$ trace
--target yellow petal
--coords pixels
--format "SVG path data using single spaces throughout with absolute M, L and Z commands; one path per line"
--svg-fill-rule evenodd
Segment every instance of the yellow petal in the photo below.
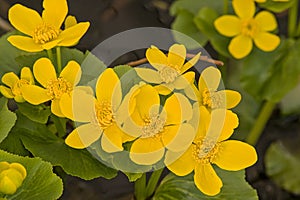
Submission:
M 19 4 L 16 4 L 10 8 L 8 13 L 8 17 L 11 24 L 18 30 L 23 33 L 32 37 L 34 29 L 43 22 L 41 17 L 37 11 L 30 9 L 24 6 Z
M 248 19 L 253 17 L 255 13 L 255 4 L 253 0 L 233 0 L 232 3 L 234 10 L 237 15 L 238 16 L 243 19 Z
M 39 52 L 44 50 L 42 46 L 38 44 L 35 43 L 32 38 L 25 36 L 16 35 L 14 36 L 9 36 L 7 40 L 14 46 L 18 48 L 19 49 L 29 52 Z
M 46 43 L 41 45 L 43 49 L 48 50 L 53 48 L 58 45 L 61 41 L 60 39 L 56 39 L 52 40 Z
M 212 116 L 212 121 L 214 121 L 218 123 L 222 123 L 222 129 L 221 134 L 218 140 L 219 141 L 223 141 L 229 138 L 233 133 L 235 128 L 237 128 L 239 123 L 239 120 L 236 114 L 231 111 L 231 110 L 218 109 L 213 111 L 214 113 L 213 118 Z M 223 119 L 224 117 L 224 110 L 225 112 L 225 119 Z
M 196 162 L 193 157 L 193 147 L 191 146 L 181 155 L 181 157 L 179 153 L 177 153 L 169 151 L 166 152 L 165 161 L 165 163 L 168 169 L 172 172 L 178 176 L 185 176 L 189 174 L 194 170 L 196 163 Z
M 169 49 L 168 57 L 167 58 L 168 66 L 173 67 L 173 68 L 176 67 L 177 69 L 181 69 L 185 61 L 186 55 L 186 49 L 184 45 L 174 44 Z
M 272 31 L 276 29 L 277 27 L 277 22 L 275 16 L 271 13 L 267 11 L 261 11 L 255 16 L 255 20 L 259 27 L 262 31 Z
M 221 78 L 221 74 L 219 70 L 215 67 L 210 66 L 203 70 L 203 71 L 200 76 L 198 85 L 199 89 L 200 95 L 202 95 L 204 89 L 206 89 L 206 88 L 213 91 L 216 91 L 219 85 Z
M 195 77 L 195 72 L 189 71 L 191 72 L 184 73 L 186 74 L 181 75 L 175 79 L 174 83 L 173 83 L 175 88 L 179 90 L 183 89 L 194 83 Z
M 189 98 L 192 100 L 196 101 L 199 100 L 200 96 L 200 94 L 197 88 L 194 84 L 192 84 L 190 85 L 184 89 L 184 94 Z
M 241 94 L 239 92 L 231 90 L 225 90 L 226 96 L 226 107 L 227 109 L 231 109 L 237 106 L 241 100 Z
M 96 117 L 95 104 L 96 100 L 93 96 L 86 93 L 86 91 L 79 89 L 75 88 L 71 93 L 71 95 L 63 94 L 60 100 L 60 107 L 63 114 L 65 116 L 70 119 L 74 121 L 83 122 L 91 122 L 93 118 L 94 120 Z
M 196 118 L 193 123 L 194 124 L 198 123 L 198 127 L 196 137 L 196 139 L 202 139 L 206 136 L 209 126 L 210 126 L 211 116 L 210 112 L 207 110 L 205 106 L 199 106 L 197 109 L 197 105 L 196 103 L 193 107 L 193 110 L 194 112 L 199 114 L 199 116 L 195 116 Z
M 25 100 L 22 95 L 16 95 L 14 98 L 15 101 L 21 103 L 25 102 Z
M 98 101 L 100 102 L 105 101 L 111 103 L 114 107 L 118 107 L 120 105 L 122 98 L 122 93 L 121 84 L 119 79 L 116 73 L 111 68 L 107 68 L 109 69 L 104 70 L 102 74 L 99 77 L 97 81 L 96 88 L 96 96 Z
M 65 46 L 67 47 L 76 45 L 89 28 L 90 24 L 89 22 L 81 22 L 77 24 L 62 31 L 59 35 L 58 39 L 62 41 L 59 44 L 59 46 Z
M 22 94 L 25 100 L 30 103 L 34 105 L 37 105 L 48 101 L 51 100 L 51 95 L 50 97 L 47 93 L 47 90 L 38 86 L 34 85 L 28 85 L 24 86 L 23 86 L 21 90 L 22 90 Z
M 36 79 L 43 87 L 47 87 L 48 82 L 51 80 L 56 80 L 57 78 L 55 69 L 50 59 L 46 58 L 41 58 L 35 62 L 33 66 L 33 72 Z
M 60 29 L 61 26 L 66 17 L 68 12 L 68 8 L 67 1 L 65 0 L 44 0 L 43 3 L 43 7 L 44 9 L 42 15 L 43 20 L 49 24 L 54 26 L 55 28 Z
M 241 34 L 241 21 L 238 17 L 231 15 L 224 15 L 218 18 L 214 21 L 214 25 L 218 32 L 225 36 L 230 37 L 232 37 L 238 35 L 240 32 Z
M 165 96 L 170 94 L 174 89 L 174 85 L 172 84 L 162 84 L 158 85 L 154 86 L 154 87 L 157 91 L 159 94 L 164 95 L 165 95 Z
M 239 59 L 246 57 L 251 51 L 253 46 L 252 39 L 249 37 L 241 35 L 237 35 L 239 36 L 234 37 L 231 41 L 228 47 L 229 51 L 232 55 L 234 58 Z
M 220 179 L 211 165 L 212 164 L 199 164 L 197 165 L 196 165 L 194 177 L 194 181 L 198 189 L 203 193 L 209 196 L 213 196 L 218 194 L 220 191 L 223 185 L 221 179 Z
M 101 140 L 101 146 L 103 150 L 109 153 L 117 152 L 123 150 L 122 142 L 123 143 L 122 137 L 124 133 L 121 130 L 115 123 L 110 126 L 106 128 L 103 132 L 103 134 Z
M 275 50 L 279 45 L 280 43 L 280 39 L 277 35 L 266 32 L 262 32 L 258 34 L 257 34 L 255 38 L 254 37 L 254 42 L 257 47 L 262 50 L 267 52 Z
M 23 67 L 21 71 L 21 79 L 26 80 L 30 83 L 28 84 L 34 84 L 34 80 L 33 75 L 30 69 L 31 68 L 25 67 Z
M 195 131 L 193 127 L 189 124 L 185 123 L 181 125 L 168 126 L 163 129 L 165 129 L 162 134 L 162 141 L 165 147 L 170 150 L 176 152 L 184 151 L 185 150 L 191 145 L 193 140 L 194 140 L 195 135 Z
M 222 169 L 235 171 L 243 169 L 248 167 L 254 164 L 257 160 L 257 155 L 255 149 L 250 145 L 246 143 L 239 141 L 233 140 L 229 140 L 227 141 L 221 142 L 219 148 L 221 149 L 217 154 L 213 162 L 218 165 Z
M 159 70 L 167 65 L 167 58 L 165 54 L 157 48 L 153 46 L 150 47 L 152 48 L 148 48 L 146 52 L 146 57 L 148 61 L 152 66 L 158 70 Z
M 56 99 L 54 99 L 53 101 L 52 99 L 51 108 L 51 112 L 57 116 L 59 117 L 63 117 L 61 118 L 65 117 L 60 108 L 60 100 Z
M 18 163 L 12 163 L 11 162 L 10 167 L 18 171 L 21 175 L 23 179 L 27 176 L 27 174 L 26 170 L 23 165 L 22 165 Z
M 4 97 L 5 96 L 7 98 L 14 98 L 14 94 L 12 93 L 11 89 L 1 85 L 0 87 L 0 91 Z
M 162 83 L 162 80 L 158 72 L 155 70 L 147 68 L 135 68 L 135 70 L 140 78 L 146 82 L 150 83 L 154 83 L 158 84 Z
M 3 75 L 1 81 L 2 79 L 2 82 L 11 88 L 13 88 L 15 85 L 19 80 L 18 76 L 13 72 L 8 72 L 10 73 L 7 73 Z
M 158 138 L 152 138 L 140 138 L 133 142 L 133 143 L 130 150 L 130 159 L 134 162 L 138 164 L 145 165 L 150 165 L 154 164 L 160 160 L 162 159 L 165 150 L 162 143 L 161 142 Z
M 69 28 L 77 24 L 77 21 L 75 16 L 70 15 L 69 14 L 65 20 L 64 25 L 65 29 Z
M 200 57 L 201 53 L 202 52 L 200 52 L 187 62 L 186 62 L 180 70 L 181 75 L 182 74 L 189 69 L 195 65 L 198 61 Z
M 159 96 L 156 90 L 150 85 L 145 85 L 140 88 L 140 92 L 139 93 L 136 97 L 136 108 L 142 119 L 144 119 L 149 118 L 150 114 L 150 111 L 153 115 L 157 115 L 159 112 L 160 101 Z
M 102 131 L 94 125 L 92 124 L 85 124 L 78 127 L 69 134 L 66 139 L 65 142 L 68 146 L 78 149 L 82 149 L 87 147 L 91 145 L 93 143 L 98 140 L 102 133 Z
M 82 72 L 81 73 L 81 68 L 79 64 L 77 62 L 73 61 L 69 61 L 65 67 L 60 74 L 60 77 L 62 77 L 72 84 L 73 86 L 77 85 L 80 80 Z

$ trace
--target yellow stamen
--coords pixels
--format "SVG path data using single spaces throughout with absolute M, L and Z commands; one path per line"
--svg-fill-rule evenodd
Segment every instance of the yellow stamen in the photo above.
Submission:
M 158 137 L 160 136 L 159 132 L 160 134 L 164 129 L 165 122 L 166 120 L 162 118 L 158 115 L 153 115 L 146 119 L 144 119 L 145 124 L 142 129 L 142 133 L 141 137 L 143 138 L 154 137 Z
M 253 38 L 259 31 L 259 27 L 257 23 L 254 19 L 246 19 L 248 20 L 244 20 L 242 23 L 241 29 L 242 29 L 241 31 L 244 36 L 247 36 Z
M 103 102 L 98 102 L 96 105 L 96 118 L 97 116 L 98 125 L 103 129 L 107 128 L 108 127 L 115 121 L 115 117 L 113 113 L 113 109 L 111 103 L 107 101 L 101 101 Z
M 211 109 L 220 108 L 224 102 L 223 98 L 222 97 L 218 92 L 211 90 L 207 88 L 205 88 L 202 94 L 203 99 L 202 100 L 202 104 L 207 107 Z
M 174 67 L 167 66 L 163 67 L 160 71 L 159 69 L 159 74 L 161 78 L 163 81 L 163 82 L 167 83 L 171 83 L 172 82 L 179 76 L 179 71 Z
M 212 140 L 206 139 L 200 139 L 194 142 L 193 143 L 193 157 L 198 163 L 205 164 L 213 163 L 213 161 L 220 148 L 219 145 L 219 144 Z
M 47 94 L 52 97 L 52 101 L 54 99 L 59 99 L 62 95 L 66 93 L 68 94 L 72 91 L 73 87 L 73 85 L 69 82 L 63 78 L 60 77 L 60 78 L 53 80 L 48 81 L 46 88 L 47 90 Z
M 20 95 L 22 94 L 21 90 L 22 86 L 27 85 L 29 85 L 29 81 L 28 81 L 24 79 L 20 79 L 20 81 L 19 79 L 15 85 L 14 85 L 12 89 L 12 93 L 16 96 Z
M 44 44 L 48 42 L 57 38 L 59 34 L 60 30 L 57 29 L 53 26 L 44 22 L 36 27 L 33 33 L 33 39 L 35 43 L 40 44 Z

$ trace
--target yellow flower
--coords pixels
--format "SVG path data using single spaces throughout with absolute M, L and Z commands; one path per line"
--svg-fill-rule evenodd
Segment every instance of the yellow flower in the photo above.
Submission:
M 195 135 L 194 128 L 189 124 L 185 122 L 190 119 L 192 115 L 192 106 L 184 95 L 176 93 L 173 94 L 166 100 L 164 106 L 160 105 L 160 98 L 156 89 L 150 85 L 146 84 L 142 84 L 139 88 L 139 91 L 135 93 L 131 102 L 135 103 L 135 108 L 131 115 L 124 121 L 123 130 L 127 133 L 137 138 L 132 144 L 130 151 L 130 159 L 134 162 L 141 165 L 150 165 L 160 161 L 167 149 L 174 151 L 182 151 L 188 148 L 192 141 Z
M 203 70 L 203 71 L 200 76 L 198 83 L 198 89 L 194 87 L 194 91 L 188 90 L 190 91 L 186 91 L 187 96 L 194 100 L 198 101 L 200 106 L 205 106 L 208 110 L 217 109 L 229 109 L 233 108 L 239 103 L 241 99 L 241 95 L 237 91 L 229 90 L 218 90 L 220 83 L 221 78 L 221 74 L 219 70 L 217 68 L 210 66 Z
M 66 0 L 43 0 L 43 7 L 44 9 L 41 17 L 36 11 L 19 4 L 12 6 L 9 10 L 8 17 L 11 24 L 19 31 L 23 33 L 28 36 L 19 36 L 21 35 L 10 36 L 8 39 L 9 42 L 16 47 L 22 50 L 30 52 L 37 52 L 50 49 L 56 46 L 66 46 L 68 47 L 77 44 L 80 39 L 85 33 L 89 26 L 89 22 L 85 22 L 79 23 L 70 27 L 65 27 L 65 30 L 61 30 L 61 26 L 67 15 L 68 11 L 68 6 Z
M 35 62 L 33 68 L 33 72 L 35 79 L 44 87 L 40 87 L 35 85 L 27 85 L 22 87 L 22 93 L 25 100 L 33 105 L 37 105 L 46 102 L 50 100 L 52 101 L 51 105 L 51 109 L 52 113 L 60 117 L 64 117 L 61 111 L 59 104 L 61 97 L 65 95 L 69 95 L 75 86 L 79 82 L 81 75 L 81 69 L 78 63 L 74 61 L 69 61 L 58 77 L 57 77 L 55 69 L 51 61 L 47 58 L 41 58 Z
M 65 116 L 74 121 L 83 122 L 84 124 L 78 127 L 69 134 L 65 141 L 68 146 L 79 149 L 86 148 L 99 139 L 102 134 L 101 145 L 104 150 L 108 152 L 115 152 L 124 150 L 123 149 L 122 143 L 135 139 L 134 138 L 124 133 L 116 122 L 116 118 L 118 118 L 118 112 L 122 99 L 122 92 L 120 82 L 118 76 L 113 70 L 108 68 L 98 78 L 96 86 L 96 99 L 94 96 L 92 91 L 88 92 L 80 89 L 75 89 L 70 96 L 64 96 L 60 103 L 63 112 Z
M 167 56 L 155 46 L 151 46 L 151 48 L 148 48 L 146 52 L 146 56 L 149 62 L 156 70 L 154 70 L 147 68 L 135 68 L 136 72 L 141 78 L 147 82 L 152 83 L 161 84 L 155 87 L 159 92 L 161 94 L 167 95 L 175 89 L 184 89 L 189 85 L 193 83 L 195 74 L 191 72 L 184 73 L 189 69 L 196 64 L 200 57 L 200 53 L 195 56 L 190 60 L 184 64 L 186 56 L 186 49 L 184 45 L 174 44 L 169 48 L 169 52 Z
M 246 143 L 235 140 L 226 140 L 232 135 L 233 131 L 238 125 L 238 119 L 236 115 L 229 110 L 219 109 L 213 110 L 210 114 L 205 107 L 201 106 L 200 109 L 200 115 L 201 119 L 197 135 L 193 143 L 182 156 L 174 162 L 174 158 L 177 154 L 169 151 L 166 154 L 165 162 L 169 170 L 179 176 L 184 176 L 194 171 L 194 181 L 198 189 L 205 194 L 212 196 L 217 195 L 220 191 L 223 185 L 221 180 L 218 176 L 213 168 L 212 164 L 215 164 L 222 169 L 232 171 L 237 171 L 253 165 L 257 160 L 257 155 L 255 149 Z M 220 136 L 216 140 L 214 137 L 216 134 Z M 221 124 L 221 128 L 216 132 L 216 127 L 220 127 Z M 219 120 L 225 117 L 224 120 Z
M 11 72 L 4 74 L 2 78 L 2 82 L 9 87 L 4 86 L 0 86 L 0 91 L 5 97 L 10 98 L 14 98 L 16 102 L 25 102 L 25 100 L 24 100 L 21 88 L 25 85 L 33 85 L 34 83 L 34 81 L 32 73 L 30 69 L 31 68 L 25 67 L 23 69 L 22 67 L 20 79 L 18 77 L 15 73 Z
M 254 18 L 255 10 L 255 3 L 251 0 L 233 0 L 232 4 L 235 12 L 238 16 L 230 15 L 224 15 L 220 17 L 215 20 L 214 25 L 218 32 L 225 36 L 229 37 L 233 37 L 228 47 L 229 51 L 235 58 L 239 59 L 243 58 L 251 52 L 253 45 L 252 39 L 256 46 L 260 49 L 267 52 L 272 51 L 278 46 L 280 42 L 280 38 L 276 35 L 268 32 L 277 29 L 277 24 L 275 16 L 271 13 L 267 11 L 260 11 Z
M 7 194 L 14 194 L 19 187 L 21 186 L 23 181 L 27 175 L 26 168 L 25 170 L 24 166 L 18 163 L 13 163 L 9 164 L 8 162 L 0 162 L 0 193 Z

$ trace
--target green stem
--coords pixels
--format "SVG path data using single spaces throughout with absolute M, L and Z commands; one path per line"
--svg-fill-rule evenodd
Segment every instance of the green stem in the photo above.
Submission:
M 52 63 L 54 60 L 52 49 L 48 49 L 47 52 L 48 57 L 51 61 Z
M 52 114 L 51 117 L 56 128 L 58 133 L 58 136 L 62 138 L 63 137 L 64 137 L 66 133 L 63 125 L 59 117 L 56 116 Z
M 259 115 L 250 133 L 246 139 L 246 142 L 252 145 L 255 145 L 257 142 L 259 138 L 262 133 L 265 126 L 272 113 L 273 110 L 276 105 L 276 103 L 269 101 L 268 101 L 264 103 L 263 107 L 260 111 Z
M 56 47 L 56 51 L 57 61 L 57 65 L 58 69 L 57 67 L 57 73 L 60 74 L 62 68 L 61 55 L 61 49 L 58 45 L 58 47 Z
M 294 0 L 294 5 L 289 8 L 288 21 L 288 35 L 289 37 L 293 37 L 296 36 L 297 27 L 298 11 L 298 2 L 299 4 L 298 0 L 296 0 L 295 2 Z
M 137 179 L 134 186 L 135 192 L 135 196 L 136 200 L 145 200 L 146 198 L 146 173 L 144 173 L 140 179 L 139 177 L 138 181 Z
M 146 188 L 146 197 L 150 197 L 154 192 L 156 188 L 161 175 L 164 169 L 164 168 L 158 170 L 153 172 L 150 178 Z
M 223 14 L 225 14 L 223 15 L 228 14 L 229 6 L 229 0 L 223 0 Z

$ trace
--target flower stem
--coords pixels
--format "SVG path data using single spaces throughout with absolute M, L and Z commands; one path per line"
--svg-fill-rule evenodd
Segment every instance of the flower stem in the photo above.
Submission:
M 48 49 L 47 52 L 48 57 L 51 61 L 52 63 L 54 59 L 52 49 Z
M 148 182 L 146 189 L 146 197 L 150 197 L 154 192 L 156 188 L 157 184 L 164 169 L 165 168 L 162 168 L 158 170 L 153 172 Z
M 246 139 L 246 142 L 252 145 L 255 145 L 257 142 L 259 138 L 262 133 L 265 126 L 272 113 L 273 110 L 276 105 L 276 103 L 270 101 L 266 101 L 263 106 L 263 107 L 260 111 L 259 115 L 250 133 Z
M 145 200 L 146 198 L 146 173 L 143 173 L 142 177 L 137 180 L 136 181 L 134 186 L 135 192 L 135 196 L 136 200 Z
M 56 116 L 52 114 L 51 117 L 58 133 L 58 135 L 60 138 L 64 137 L 66 133 L 62 123 L 59 117 Z
M 298 0 L 296 0 L 295 2 L 294 0 L 294 5 L 289 8 L 288 21 L 288 35 L 289 37 L 293 37 L 296 36 L 297 28 L 298 11 L 298 4 L 299 4 Z
M 56 52 L 57 60 L 57 64 L 58 70 L 57 68 L 57 73 L 60 74 L 62 68 L 61 55 L 61 49 L 58 45 L 58 47 L 56 47 Z

